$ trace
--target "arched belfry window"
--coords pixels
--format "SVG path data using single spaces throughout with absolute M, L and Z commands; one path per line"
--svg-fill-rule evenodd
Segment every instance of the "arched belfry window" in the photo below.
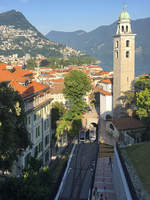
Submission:
M 126 26 L 126 32 L 128 32 L 128 26 Z
M 126 47 L 129 47 L 130 43 L 130 41 L 128 40 L 126 40 Z
M 119 46 L 119 42 L 117 40 L 116 42 L 116 48 L 120 47 Z
M 118 58 L 118 51 L 116 51 L 116 58 Z
M 124 32 L 124 26 L 122 26 L 122 32 Z
M 129 51 L 126 51 L 126 58 L 129 58 Z

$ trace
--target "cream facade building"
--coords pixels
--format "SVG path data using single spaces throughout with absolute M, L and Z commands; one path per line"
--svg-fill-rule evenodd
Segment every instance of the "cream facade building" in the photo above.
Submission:
M 39 83 L 33 81 L 27 86 L 23 86 L 28 88 L 27 89 L 22 95 L 24 100 L 26 116 L 26 125 L 30 140 L 30 141 L 32 145 L 28 147 L 25 151 L 22 152 L 18 158 L 17 167 L 15 171 L 17 170 L 16 174 L 21 174 L 22 169 L 27 167 L 31 156 L 36 158 L 42 161 L 43 165 L 48 165 L 51 159 L 51 149 L 50 144 L 52 135 L 51 124 L 51 105 L 52 101 L 49 86 L 41 85 L 43 84 Z M 15 86 L 14 89 L 18 89 L 18 83 L 16 88 Z M 29 90 L 28 94 L 26 91 Z
M 132 33 L 130 19 L 130 15 L 126 12 L 125 8 L 124 8 L 119 17 L 116 35 L 114 36 L 113 53 L 114 74 L 113 77 L 113 113 L 114 117 L 119 116 L 118 114 L 120 105 L 121 105 L 121 101 L 119 99 L 123 94 L 125 92 L 132 89 L 133 87 L 134 80 L 135 76 L 134 74 L 135 56 L 135 34 Z
M 31 95 L 28 99 L 24 99 L 25 105 L 25 110 L 27 114 L 27 119 L 26 123 L 28 132 L 29 132 L 30 140 L 32 144 L 32 148 L 28 147 L 25 152 L 23 152 L 21 157 L 20 158 L 20 162 L 22 167 L 26 167 L 28 164 L 30 156 L 35 156 L 39 159 L 42 160 L 44 166 L 50 162 L 51 153 L 50 150 L 50 143 L 52 135 L 51 128 L 51 112 L 50 114 L 51 107 L 51 103 L 52 99 L 49 97 L 48 88 L 46 88 L 46 90 L 41 89 L 42 95 L 37 94 L 33 97 L 33 101 L 30 102 Z
M 22 174 L 22 169 L 28 166 L 29 161 L 31 156 L 35 156 L 43 162 L 43 165 L 47 165 L 51 159 L 51 146 L 50 148 L 52 134 L 51 125 L 51 107 L 52 101 L 50 89 L 49 85 L 44 85 L 33 80 L 33 75 L 31 71 L 16 68 L 14 72 L 7 70 L 5 65 L 5 69 L 0 69 L 0 82 L 9 82 L 9 86 L 13 88 L 14 90 L 19 92 L 19 93 L 23 99 L 25 107 L 26 117 L 26 125 L 29 137 L 31 144 L 26 150 L 22 150 L 18 156 L 18 160 L 14 164 L 11 174 L 18 175 Z

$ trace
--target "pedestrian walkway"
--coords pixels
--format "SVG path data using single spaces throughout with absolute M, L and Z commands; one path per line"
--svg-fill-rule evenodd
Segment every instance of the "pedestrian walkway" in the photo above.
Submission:
M 102 195 L 103 198 L 101 199 L 106 200 L 116 200 L 116 197 L 115 192 L 113 187 L 112 178 L 112 170 L 111 161 L 109 157 L 101 157 L 101 155 L 100 153 L 97 162 L 95 177 L 95 178 L 93 189 L 94 192 L 94 188 L 97 188 L 97 196 L 96 200 L 99 200 L 101 195 Z M 93 194 L 92 200 L 95 200 L 95 198 Z M 101 152 L 101 147 L 100 150 Z

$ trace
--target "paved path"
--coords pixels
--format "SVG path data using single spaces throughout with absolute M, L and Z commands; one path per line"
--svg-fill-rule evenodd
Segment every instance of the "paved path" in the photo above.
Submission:
M 97 161 L 96 171 L 95 175 L 94 186 L 93 188 L 97 187 L 98 195 L 98 196 L 97 200 L 99 200 L 101 193 L 103 196 L 103 200 L 117 200 L 116 197 L 115 192 L 113 187 L 112 178 L 112 173 L 111 164 L 109 162 L 109 157 L 100 157 L 100 154 Z M 95 198 L 93 195 L 92 200 L 95 200 Z M 100 150 L 101 152 L 101 147 Z

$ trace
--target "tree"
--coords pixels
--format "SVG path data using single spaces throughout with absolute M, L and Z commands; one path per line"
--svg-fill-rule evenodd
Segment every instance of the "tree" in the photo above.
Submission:
M 65 88 L 63 89 L 63 93 L 65 96 L 70 102 L 71 106 L 78 106 L 82 108 L 83 107 L 82 105 L 86 106 L 85 105 L 85 102 L 83 98 L 84 95 L 91 90 L 91 84 L 89 79 L 85 73 L 79 70 L 74 70 L 70 72 L 69 75 L 65 76 L 64 80 Z
M 40 62 L 40 66 L 45 66 L 49 65 L 49 63 L 47 59 L 45 59 Z
M 86 93 L 90 91 L 91 87 L 91 84 L 89 79 L 85 73 L 79 70 L 73 70 L 75 71 L 71 71 L 70 74 L 65 77 L 64 81 L 65 87 L 63 91 L 63 92 L 65 96 L 69 101 L 70 105 L 69 110 L 60 118 L 60 122 L 58 125 L 56 132 L 56 137 L 59 137 L 60 134 L 63 134 L 64 129 L 65 130 L 67 131 L 69 136 L 72 137 L 76 135 L 79 131 L 82 125 L 81 121 L 82 117 L 82 115 L 84 112 L 87 105 L 83 97 L 87 94 Z
M 137 91 L 144 90 L 146 88 L 150 89 L 150 75 L 146 75 L 148 76 L 140 76 L 140 77 L 135 83 L 135 88 Z
M 39 173 L 40 169 L 42 166 L 42 160 L 36 159 L 36 158 L 31 156 L 27 167 L 24 169 L 24 177 L 35 175 L 37 175 Z
M 52 121 L 51 125 L 52 123 L 52 129 L 56 129 L 57 125 L 56 126 L 56 121 L 60 119 L 63 115 L 65 112 L 65 107 L 63 103 L 56 102 L 55 101 L 52 105 L 51 115 Z
M 122 111 L 123 116 L 136 116 L 136 93 L 132 91 L 127 91 L 123 93 L 123 94 L 119 99 L 122 103 L 121 109 Z
M 143 118 L 147 117 L 150 117 L 150 92 L 148 88 L 147 88 L 143 90 L 140 90 L 142 91 L 136 93 L 136 99 L 137 110 L 136 112 L 137 114 L 140 118 L 145 117 Z
M 36 63 L 34 59 L 31 59 L 27 60 L 27 68 L 30 69 L 35 69 L 37 67 Z
M 68 136 L 71 138 L 78 134 L 81 127 L 82 127 L 82 123 L 81 116 L 74 111 L 74 112 L 71 110 L 69 110 L 69 111 L 65 113 L 61 119 L 61 120 L 58 125 L 56 132 L 56 136 L 58 139 L 59 135 L 62 135 L 64 130 L 66 130 L 68 132 Z
M 30 143 L 28 137 L 28 133 L 26 129 L 25 122 L 25 117 L 26 119 L 24 108 L 24 104 L 23 100 L 17 91 L 15 91 L 10 87 L 9 87 L 7 83 L 0 83 L 0 166 L 1 170 L 10 170 L 13 163 L 17 158 L 17 156 L 20 152 L 21 150 L 25 150 Z
M 143 89 L 145 90 L 141 90 L 141 91 L 136 93 L 136 104 L 137 108 L 136 113 L 139 118 L 144 122 L 146 129 L 143 135 L 143 140 L 150 140 L 150 130 L 149 132 L 150 128 L 150 90 L 147 88 Z

